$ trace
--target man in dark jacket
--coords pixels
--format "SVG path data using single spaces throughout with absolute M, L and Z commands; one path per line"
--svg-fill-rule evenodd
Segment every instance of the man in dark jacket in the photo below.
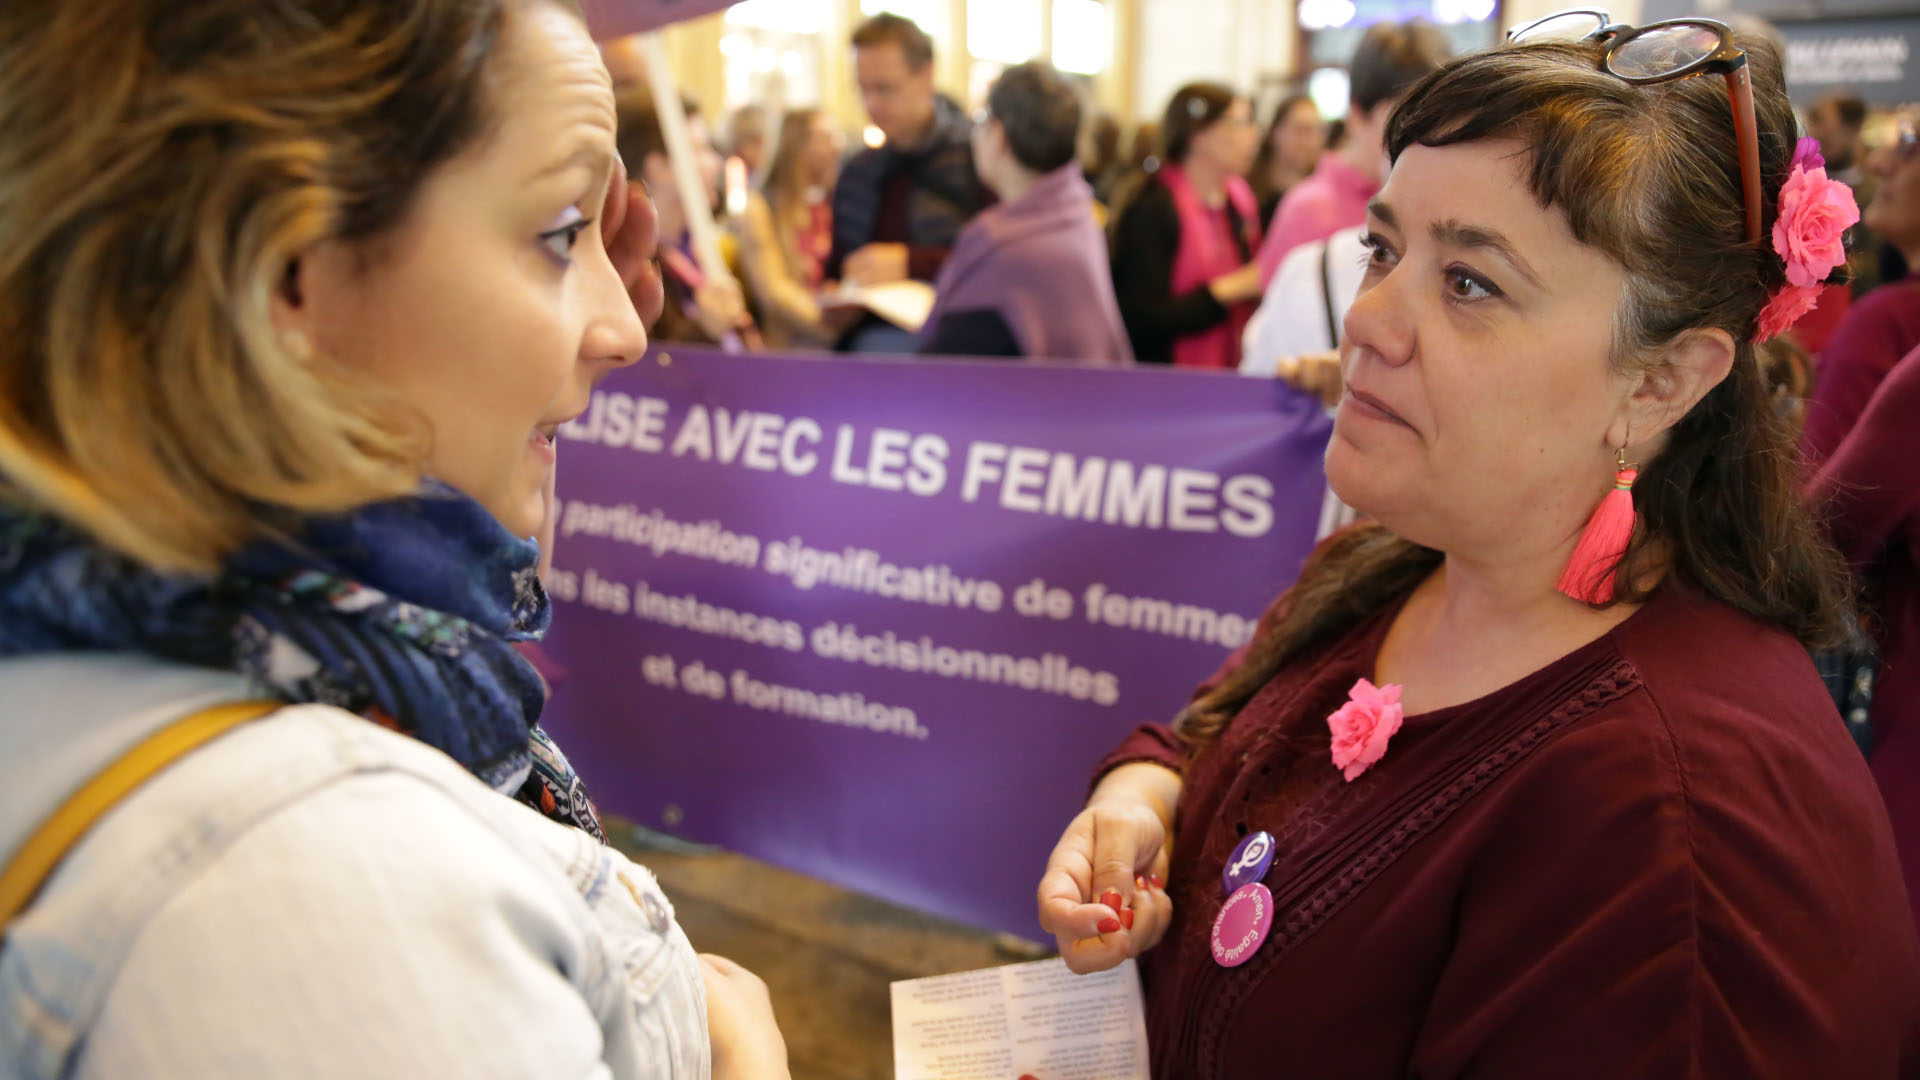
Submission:
M 868 19 L 852 36 L 856 73 L 864 107 L 885 140 L 882 146 L 860 150 L 843 167 L 833 196 L 833 244 L 825 269 L 826 278 L 868 286 L 909 279 L 934 281 L 962 226 L 992 198 L 975 175 L 970 152 L 971 122 L 952 100 L 934 91 L 933 42 L 914 22 L 890 13 Z M 868 316 L 841 337 L 841 347 L 855 351 L 913 352 L 912 336 Z

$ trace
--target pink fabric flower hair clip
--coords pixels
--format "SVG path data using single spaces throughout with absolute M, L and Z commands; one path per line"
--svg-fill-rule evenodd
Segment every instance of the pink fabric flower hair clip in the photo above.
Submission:
M 1787 284 L 1774 293 L 1761 313 L 1755 343 L 1763 342 L 1788 330 L 1815 306 L 1825 279 L 1846 260 L 1842 234 L 1860 219 L 1860 211 L 1849 186 L 1828 178 L 1816 140 L 1802 137 L 1798 143 L 1789 176 L 1782 186 L 1771 245 L 1786 265 Z
M 1402 686 L 1394 684 L 1378 687 L 1361 677 L 1350 692 L 1348 701 L 1327 718 L 1332 737 L 1331 749 L 1333 766 L 1342 770 L 1346 782 L 1351 783 L 1381 759 L 1391 738 L 1401 727 L 1405 711 L 1400 702 Z

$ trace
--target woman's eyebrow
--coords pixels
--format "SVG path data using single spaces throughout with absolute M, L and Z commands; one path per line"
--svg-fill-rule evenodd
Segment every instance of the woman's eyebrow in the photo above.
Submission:
M 1431 224 L 1429 233 L 1440 245 L 1491 251 L 1508 263 L 1536 288 L 1545 288 L 1542 279 L 1505 236 L 1492 228 L 1462 222 L 1456 219 L 1445 219 Z
M 577 166 L 585 166 L 597 176 L 603 171 L 611 173 L 612 165 L 611 150 L 597 140 L 581 139 L 575 143 L 570 152 L 563 157 L 556 158 L 529 177 L 529 182 L 537 182 L 565 172 Z

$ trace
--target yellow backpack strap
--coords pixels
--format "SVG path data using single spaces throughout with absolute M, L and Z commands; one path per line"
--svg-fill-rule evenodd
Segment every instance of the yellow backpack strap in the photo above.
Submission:
M 41 886 L 69 851 L 97 821 L 140 785 L 179 759 L 235 727 L 282 708 L 283 702 L 243 701 L 203 709 L 162 727 L 95 775 L 32 832 L 0 874 L 0 929 L 6 926 L 31 903 Z

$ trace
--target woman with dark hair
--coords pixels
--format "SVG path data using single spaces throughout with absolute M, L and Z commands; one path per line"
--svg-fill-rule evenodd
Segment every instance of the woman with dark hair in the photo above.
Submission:
M 1233 371 L 1238 365 L 1241 334 L 1259 295 L 1259 270 L 1251 261 L 1259 248 L 1261 231 L 1255 195 L 1242 178 L 1253 160 L 1258 136 L 1247 99 L 1222 86 L 1200 82 L 1180 88 L 1169 103 L 1161 128 L 1165 156 L 1155 172 L 1119 211 L 1112 229 L 1112 272 L 1115 291 L 1135 356 L 1141 362 Z
M 1066 829 L 1038 889 L 1041 921 L 1079 972 L 1142 956 L 1154 1077 L 1798 1078 L 1915 1076 L 1920 956 L 1884 808 L 1806 653 L 1840 633 L 1847 601 L 1844 569 L 1797 501 L 1791 427 L 1772 402 L 1753 345 L 1790 327 L 1819 281 L 1841 263 L 1845 190 L 1799 160 L 1777 53 L 1703 19 L 1631 28 L 1568 15 L 1574 39 L 1518 44 L 1457 59 L 1418 84 L 1388 122 L 1391 174 L 1368 210 L 1370 269 L 1343 326 L 1344 385 L 1326 470 L 1337 495 L 1374 520 L 1325 540 L 1259 626 L 1170 726 L 1146 726 L 1106 757 L 1086 808 Z
M 558 0 L 13 0 L 0 7 L 0 510 L 0 984 L 0 1077 L 783 1077 L 787 1063 L 763 984 L 727 961 L 697 957 L 654 878 L 604 843 L 586 787 L 538 724 L 545 693 L 513 644 L 541 636 L 551 616 L 531 538 L 551 519 L 555 432 L 584 409 L 597 380 L 641 355 L 661 306 L 652 205 L 619 163 L 611 82 L 576 5 Z
M 1258 219 L 1263 223 L 1269 222 L 1287 190 L 1313 172 L 1327 146 L 1327 126 L 1311 98 L 1304 94 L 1294 94 L 1283 100 L 1276 108 L 1247 179 L 1256 196 L 1259 208 Z
M 936 300 L 918 340 L 920 354 L 981 357 L 1015 357 L 1097 365 L 1131 364 L 1132 358 L 1108 274 L 1107 250 L 1097 223 L 1092 192 L 1073 157 L 1081 110 L 1079 91 L 1068 78 L 1042 61 L 1008 67 L 988 92 L 985 115 L 976 119 L 971 136 L 975 171 L 999 200 L 964 227 L 936 282 Z

